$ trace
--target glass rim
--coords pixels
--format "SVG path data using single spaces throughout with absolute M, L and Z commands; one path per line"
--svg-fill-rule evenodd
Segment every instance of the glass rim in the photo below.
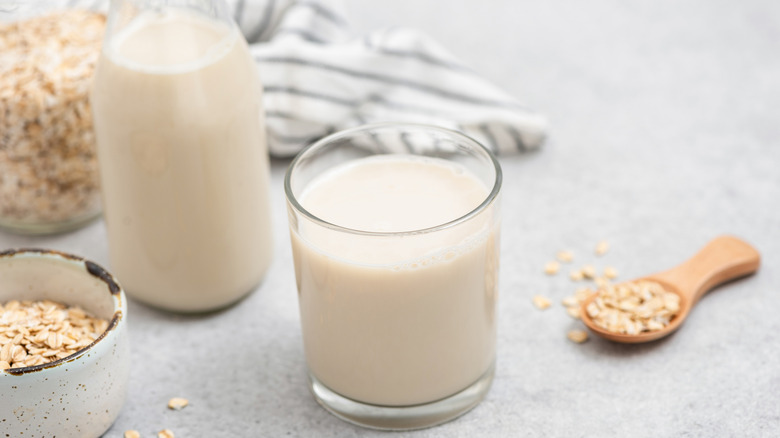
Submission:
M 286 170 L 284 181 L 284 190 L 287 201 L 295 210 L 316 224 L 332 230 L 356 235 L 382 237 L 395 236 L 403 236 L 427 234 L 451 228 L 468 221 L 488 208 L 497 198 L 501 188 L 503 179 L 502 171 L 495 154 L 475 139 L 455 130 L 427 124 L 409 123 L 380 122 L 367 124 L 339 131 L 326 136 L 309 145 L 296 155 Z M 315 151 L 324 148 L 335 140 L 360 132 L 368 131 L 373 129 L 394 128 L 405 128 L 403 127 L 435 131 L 456 137 L 460 140 L 464 141 L 483 153 L 487 156 L 495 171 L 492 188 L 481 203 L 467 213 L 448 222 L 416 230 L 382 232 L 361 230 L 347 227 L 332 223 L 320 218 L 307 210 L 300 204 L 292 189 L 291 184 L 292 175 L 297 165 L 301 160 Z

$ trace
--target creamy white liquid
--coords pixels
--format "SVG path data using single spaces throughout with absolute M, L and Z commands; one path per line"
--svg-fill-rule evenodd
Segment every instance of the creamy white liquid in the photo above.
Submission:
M 399 406 L 431 402 L 451 395 L 471 385 L 488 370 L 495 356 L 495 308 L 498 262 L 498 225 L 495 207 L 491 206 L 464 223 L 439 231 L 415 235 L 379 237 L 337 232 L 301 219 L 291 232 L 306 355 L 309 367 L 314 376 L 333 391 L 352 399 L 371 404 Z M 472 211 L 487 197 L 488 188 L 463 168 L 439 160 L 397 156 L 382 156 L 358 160 L 336 169 L 312 182 L 299 199 L 304 208 L 323 220 L 342 226 L 363 231 L 412 231 L 436 226 L 456 219 Z
M 96 74 L 92 100 L 112 269 L 130 295 L 163 308 L 185 311 L 209 310 L 231 303 L 254 288 L 260 281 L 272 257 L 268 193 L 268 163 L 263 116 L 260 104 L 262 90 L 244 40 L 233 27 L 192 13 L 169 9 L 162 13 L 143 13 L 106 44 Z

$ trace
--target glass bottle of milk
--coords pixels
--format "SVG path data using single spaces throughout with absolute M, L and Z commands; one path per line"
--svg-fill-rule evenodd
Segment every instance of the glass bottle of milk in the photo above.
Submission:
M 112 269 L 129 295 L 149 304 L 174 311 L 193 312 L 213 310 L 234 302 L 258 286 L 271 260 L 271 238 L 268 190 L 268 162 L 261 85 L 246 43 L 222 1 L 112 0 L 107 30 L 91 96 Z

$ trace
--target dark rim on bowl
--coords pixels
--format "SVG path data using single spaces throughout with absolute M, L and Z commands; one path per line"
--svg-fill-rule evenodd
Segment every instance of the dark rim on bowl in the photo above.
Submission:
M 19 248 L 0 251 L 0 259 L 5 258 L 9 258 L 21 254 L 35 254 L 53 256 L 72 261 L 84 264 L 87 272 L 105 283 L 113 297 L 120 299 L 121 288 L 113 276 L 101 266 L 82 257 L 54 250 L 35 248 Z M 116 309 L 105 331 L 98 336 L 93 342 L 70 355 L 64 358 L 47 363 L 33 366 L 16 368 L 11 368 L 4 370 L 5 374 L 13 375 L 17 376 L 36 372 L 55 367 L 74 360 L 82 355 L 107 336 L 107 334 L 117 327 L 119 322 L 123 317 L 123 313 L 120 309 Z

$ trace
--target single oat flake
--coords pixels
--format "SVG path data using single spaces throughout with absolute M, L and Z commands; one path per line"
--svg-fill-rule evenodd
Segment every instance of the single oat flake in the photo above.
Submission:
M 590 279 L 594 279 L 596 276 L 596 272 L 595 268 L 591 265 L 586 265 L 581 268 L 581 272 L 584 278 Z
M 187 399 L 183 398 L 177 398 L 171 398 L 168 403 L 168 408 L 174 410 L 180 410 L 187 406 L 188 406 L 189 403 Z
M 157 438 L 175 438 L 175 436 L 173 432 L 169 429 L 164 429 L 157 433 Z
M 569 263 L 573 261 L 573 254 L 572 252 L 567 250 L 563 250 L 558 252 L 556 258 L 561 262 L 565 263 Z
M 614 267 L 608 266 L 604 268 L 604 276 L 608 278 L 609 279 L 614 279 L 618 276 L 618 272 L 617 271 Z
M 538 309 L 543 310 L 547 309 L 551 306 L 551 302 L 546 298 L 540 295 L 537 295 L 533 297 L 533 303 Z
M 579 306 L 581 303 L 579 299 L 575 296 L 571 296 L 567 297 L 562 300 L 562 304 L 566 307 L 570 307 Z
M 545 266 L 544 270 L 546 274 L 551 275 L 558 273 L 560 266 L 558 262 L 554 261 L 549 261 Z
M 567 334 L 568 339 L 576 343 L 582 343 L 588 340 L 588 335 L 585 331 L 577 329 L 578 330 L 570 330 Z
M 599 256 L 603 255 L 607 253 L 610 247 L 609 243 L 605 240 L 601 240 L 596 246 L 595 250 L 595 254 Z
M 569 316 L 575 319 L 580 319 L 580 307 L 578 306 L 570 306 L 572 307 L 567 307 L 566 311 Z
M 140 433 L 136 430 L 127 430 L 126 432 L 125 430 L 123 437 L 126 438 L 140 438 Z

